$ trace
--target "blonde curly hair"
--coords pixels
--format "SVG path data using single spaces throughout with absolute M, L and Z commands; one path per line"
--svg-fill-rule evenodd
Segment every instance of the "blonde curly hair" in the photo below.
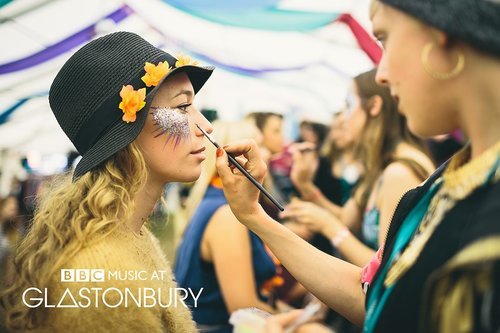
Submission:
M 134 209 L 134 198 L 147 178 L 147 167 L 143 156 L 136 144 L 131 143 L 128 147 L 117 153 L 106 161 L 102 166 L 84 175 L 73 183 L 70 174 L 60 177 L 52 182 L 42 194 L 30 229 L 23 241 L 18 246 L 14 260 L 17 276 L 15 282 L 0 294 L 1 303 L 6 313 L 6 327 L 14 331 L 22 331 L 35 328 L 43 324 L 45 308 L 29 308 L 20 303 L 22 292 L 30 287 L 45 288 L 57 271 L 86 246 L 102 239 L 114 231 L 118 225 L 129 218 Z

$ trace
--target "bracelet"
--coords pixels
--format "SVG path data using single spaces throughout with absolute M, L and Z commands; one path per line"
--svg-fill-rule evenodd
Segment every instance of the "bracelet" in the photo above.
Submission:
M 347 237 L 351 235 L 351 233 L 347 227 L 345 227 L 345 228 L 338 232 L 337 235 L 330 240 L 332 245 L 337 248 L 337 247 L 341 245 L 341 244 Z

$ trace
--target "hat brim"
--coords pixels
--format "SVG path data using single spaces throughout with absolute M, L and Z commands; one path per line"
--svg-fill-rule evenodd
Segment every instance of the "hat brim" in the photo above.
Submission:
M 188 76 L 193 86 L 195 95 L 201 89 L 213 72 L 214 67 L 210 66 L 203 67 L 197 66 L 187 65 L 172 69 L 160 82 L 157 86 L 148 93 L 145 99 L 146 104 L 143 109 L 139 111 L 135 122 L 128 123 L 119 118 L 115 124 L 84 154 L 77 165 L 73 174 L 73 181 L 75 181 L 84 174 L 98 166 L 119 151 L 126 147 L 138 137 L 145 123 L 151 103 L 156 93 L 165 80 L 174 75 L 181 72 L 185 72 Z

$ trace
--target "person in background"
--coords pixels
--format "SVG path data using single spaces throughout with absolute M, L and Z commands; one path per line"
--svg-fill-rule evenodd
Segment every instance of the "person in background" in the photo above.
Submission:
M 12 194 L 0 199 L 0 288 L 3 289 L 12 284 L 15 278 L 15 269 L 13 265 L 13 257 L 16 248 L 24 233 L 23 230 L 23 221 L 20 215 L 19 208 L 19 202 L 17 196 Z
M 407 129 L 405 117 L 397 113 L 397 102 L 391 97 L 389 89 L 378 85 L 375 81 L 375 69 L 354 78 L 351 90 L 347 98 L 347 107 L 344 115 L 346 129 L 354 138 L 357 143 L 355 150 L 355 156 L 362 164 L 364 171 L 363 177 L 352 198 L 342 207 L 329 201 L 311 180 L 317 158 L 313 152 L 298 152 L 294 155 L 295 161 L 292 171 L 292 179 L 306 201 L 295 201 L 290 204 L 282 216 L 307 225 L 311 230 L 322 233 L 342 255 L 348 261 L 361 267 L 367 264 L 384 241 L 392 214 L 399 200 L 405 192 L 419 184 L 429 176 L 434 169 L 434 165 L 424 152 L 423 144 Z M 361 241 L 354 235 L 361 229 Z
M 313 182 L 327 199 L 333 203 L 342 206 L 351 198 L 352 193 L 362 174 L 363 168 L 361 164 L 355 160 L 354 151 L 354 137 L 345 124 L 345 116 L 343 112 L 339 112 L 334 114 L 328 135 L 319 151 L 319 164 Z M 307 228 L 307 232 L 313 235 L 310 241 L 312 245 L 326 253 L 338 256 L 342 255 L 334 248 L 329 239 L 319 232 L 314 232 L 305 225 L 298 222 L 285 222 L 288 223 L 294 223 Z M 359 329 L 333 311 L 331 310 L 327 312 L 326 321 L 332 325 L 339 332 L 359 332 Z
M 354 188 L 361 176 L 363 171 L 363 167 L 355 158 L 354 152 L 355 138 L 346 125 L 345 115 L 341 112 L 334 115 L 328 136 L 319 151 L 319 164 L 315 176 L 314 183 L 325 196 L 332 202 L 342 207 L 351 196 Z M 335 180 L 339 182 L 340 189 L 332 184 Z
M 305 119 L 300 122 L 299 127 L 299 131 L 300 135 L 296 142 L 308 142 L 314 145 L 319 149 L 323 144 L 328 135 L 329 128 L 326 124 L 320 123 L 316 121 L 310 120 Z
M 273 156 L 282 152 L 285 146 L 283 132 L 283 116 L 280 114 L 272 112 L 252 112 L 247 115 L 246 118 L 254 122 L 255 126 L 259 129 L 262 134 L 262 146 L 267 150 L 270 155 L 269 158 Z
M 334 116 L 328 135 L 318 153 L 319 157 L 314 161 L 315 165 L 310 168 L 315 170 L 312 180 L 314 184 L 329 201 L 337 205 L 341 206 L 350 198 L 352 189 L 359 176 L 358 165 L 354 163 L 352 149 L 354 141 L 352 134 L 345 130 L 343 114 L 339 113 Z M 283 223 L 294 232 L 311 243 L 312 245 L 326 253 L 330 254 L 334 253 L 334 249 L 329 240 L 320 233 L 314 231 L 292 218 L 290 219 L 285 219 Z M 278 291 L 283 299 L 294 304 L 299 304 L 307 293 L 299 284 L 295 284 L 294 288 L 285 292 L 279 288 Z M 299 150 L 302 148 L 311 149 L 313 152 L 317 147 L 311 143 L 295 143 L 290 146 L 290 151 Z M 349 178 L 350 183 L 343 177 L 345 170 L 349 170 L 354 167 L 354 172 L 358 174 L 357 176 Z M 295 281 L 292 276 L 286 276 L 285 281 L 291 280 Z M 292 201 L 297 200 L 293 197 Z
M 292 182 L 289 176 L 292 160 L 288 148 L 285 144 L 283 132 L 283 115 L 273 112 L 252 112 L 247 115 L 246 119 L 251 120 L 260 131 L 262 135 L 261 149 L 270 171 L 269 176 L 266 180 L 267 181 L 273 195 L 282 202 L 288 202 L 290 197 L 294 191 Z M 278 218 L 277 213 L 275 217 Z

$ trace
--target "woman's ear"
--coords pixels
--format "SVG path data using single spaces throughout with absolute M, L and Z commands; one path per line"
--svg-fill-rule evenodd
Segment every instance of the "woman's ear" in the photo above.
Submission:
M 447 34 L 440 30 L 435 28 L 430 28 L 431 33 L 433 41 L 439 47 L 444 48 L 449 47 L 452 42 L 452 41 Z
M 383 104 L 383 98 L 378 95 L 374 95 L 370 100 L 370 104 L 369 113 L 371 117 L 377 117 L 381 112 Z

